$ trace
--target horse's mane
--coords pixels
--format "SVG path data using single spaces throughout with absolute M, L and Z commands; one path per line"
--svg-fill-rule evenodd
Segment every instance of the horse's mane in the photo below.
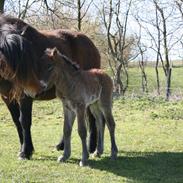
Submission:
M 5 57 L 6 59 L 7 64 L 11 69 L 19 80 L 26 81 L 27 78 L 29 74 L 29 72 L 33 71 L 37 71 L 37 64 L 35 63 L 36 59 L 36 55 L 34 50 L 32 44 L 31 40 L 27 38 L 25 31 L 29 29 L 32 31 L 36 32 L 36 30 L 21 20 L 7 16 L 0 16 L 0 50 Z
M 31 31 L 33 31 L 37 32 L 37 30 L 23 21 L 23 20 L 16 18 L 6 15 L 0 15 L 0 26 L 1 30 L 2 30 L 6 28 L 1 29 L 3 28 L 1 27 L 7 26 L 5 25 L 11 26 L 11 30 L 15 29 L 13 30 L 16 31 L 17 34 L 21 34 L 27 27 L 31 28 Z M 9 27 L 8 29 L 6 29 L 6 30 L 10 31 Z

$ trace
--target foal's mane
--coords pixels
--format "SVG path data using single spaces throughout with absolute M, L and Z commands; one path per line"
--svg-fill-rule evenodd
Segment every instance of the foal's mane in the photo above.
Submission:
M 68 64 L 67 65 L 75 70 L 80 70 L 80 66 L 75 62 L 70 59 L 70 58 L 65 55 L 61 53 L 60 52 L 56 47 L 52 49 L 50 48 L 48 48 L 45 52 L 47 56 L 54 58 L 54 59 L 56 62 L 60 62 L 60 57 L 64 62 L 64 63 Z M 59 56 L 59 60 L 58 58 Z
M 70 66 L 76 70 L 80 70 L 80 66 L 74 62 L 69 58 L 65 55 L 61 54 L 60 55 L 65 62 L 66 64 Z

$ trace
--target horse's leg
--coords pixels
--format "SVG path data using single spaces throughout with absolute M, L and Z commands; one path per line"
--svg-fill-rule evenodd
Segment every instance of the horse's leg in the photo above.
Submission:
M 97 104 L 94 104 L 90 106 L 90 109 L 92 113 L 96 120 L 97 132 L 97 146 L 95 151 L 93 155 L 95 157 L 100 157 L 102 155 L 104 147 L 103 149 L 103 145 L 104 134 L 103 119 L 103 115 L 99 108 Z
M 112 113 L 111 109 L 110 109 L 105 110 L 104 108 L 104 117 L 106 121 L 109 131 L 111 140 L 111 159 L 113 159 L 113 160 L 117 158 L 118 149 L 115 141 L 115 123 Z
M 75 119 L 75 115 L 76 116 L 74 112 L 70 110 L 66 107 L 65 106 L 63 107 L 64 113 L 64 125 L 63 132 L 64 148 L 64 152 L 62 157 L 61 155 L 58 159 L 58 162 L 63 162 L 67 160 L 70 156 L 71 152 L 71 135 L 73 123 Z
M 19 118 L 23 131 L 23 142 L 22 149 L 20 155 L 19 154 L 20 159 L 30 159 L 34 150 L 34 149 L 31 136 L 31 132 L 32 114 L 32 107 L 33 99 L 29 97 L 24 97 L 26 98 L 21 99 L 20 104 L 20 120 Z
M 89 134 L 89 140 L 88 145 L 89 143 L 88 148 L 90 153 L 93 153 L 95 151 L 97 144 L 97 135 L 96 122 L 94 117 L 88 107 L 87 112 L 88 118 Z
M 56 150 L 59 151 L 64 150 L 64 139 L 62 134 L 59 142 L 56 146 Z M 64 106 L 63 105 L 63 109 L 64 111 Z M 66 112 L 64 112 L 64 113 L 65 113 Z M 65 114 L 64 115 L 65 117 Z
M 56 149 L 57 151 L 64 150 L 64 140 L 62 135 L 61 138 L 59 142 L 56 146 Z
M 88 161 L 89 154 L 88 152 L 86 139 L 87 137 L 87 131 L 85 117 L 85 110 L 86 110 L 84 106 L 80 105 L 77 108 L 77 113 L 78 129 L 78 133 L 81 139 L 82 143 L 82 158 L 80 162 L 80 166 L 82 166 L 86 165 L 87 159 Z
M 16 127 L 18 133 L 19 139 L 21 146 L 20 151 L 21 153 L 21 150 L 23 142 L 23 138 L 22 127 L 19 120 L 20 114 L 19 106 L 17 102 L 15 101 L 9 101 L 9 99 L 5 97 L 2 96 L 2 99 L 5 103 L 10 112 L 11 115 L 14 123 Z

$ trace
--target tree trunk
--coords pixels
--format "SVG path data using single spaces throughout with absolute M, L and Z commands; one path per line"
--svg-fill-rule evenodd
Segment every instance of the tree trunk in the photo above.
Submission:
M 123 95 L 123 97 L 128 87 L 129 79 L 128 73 L 127 69 L 123 63 L 120 63 L 118 67 L 117 68 L 116 76 L 114 84 L 115 86 L 114 85 L 115 90 L 114 92 L 118 95 Z M 122 81 L 121 75 L 123 69 L 123 77 L 127 79 L 123 79 Z
M 154 2 L 158 11 L 159 11 L 162 19 L 163 32 L 162 30 L 163 36 L 163 45 L 164 49 L 165 61 L 165 68 L 166 74 L 165 72 L 166 80 L 166 100 L 170 100 L 169 99 L 171 93 L 170 89 L 171 91 L 171 77 L 172 67 L 170 66 L 169 53 L 168 45 L 167 36 L 168 36 L 167 34 L 167 30 L 166 19 L 164 15 L 164 9 L 159 6 L 155 0 L 154 1 Z
M 167 78 L 166 76 L 167 81 L 166 94 L 166 100 L 169 100 L 169 98 L 171 94 L 171 80 L 172 68 L 170 67 L 167 71 Z
M 5 0 L 0 0 L 0 13 L 4 13 L 4 8 Z
M 156 77 L 157 87 L 157 92 L 159 96 L 160 94 L 160 86 L 159 75 L 158 66 L 157 63 L 155 69 L 156 73 Z
M 159 73 L 158 67 L 159 63 L 160 49 L 160 39 L 159 37 L 158 45 L 158 49 L 156 61 L 155 69 L 156 73 L 156 77 L 157 87 L 157 92 L 159 96 L 160 94 L 160 86 Z
M 124 76 L 126 77 L 125 81 L 125 85 L 123 87 L 123 96 L 127 90 L 129 82 L 129 78 L 128 71 L 126 65 L 123 64 Z
M 144 59 L 144 55 L 142 54 L 144 54 L 142 49 L 140 44 L 139 46 L 138 44 L 139 51 L 140 49 L 141 61 L 139 61 L 139 66 L 141 70 L 141 84 L 143 93 L 146 93 L 144 92 L 148 93 L 147 82 L 147 76 L 145 70 Z
M 115 83 L 115 93 L 120 95 L 121 93 L 123 96 L 123 84 L 121 78 L 121 74 L 122 64 L 120 64 L 117 69 Z
M 78 30 L 81 31 L 81 1 L 79 0 L 77 1 L 78 15 L 77 19 L 78 23 Z
M 143 93 L 148 93 L 147 80 L 147 76 L 145 72 L 144 66 L 141 62 L 142 65 L 140 67 L 142 76 L 141 74 L 141 84 Z

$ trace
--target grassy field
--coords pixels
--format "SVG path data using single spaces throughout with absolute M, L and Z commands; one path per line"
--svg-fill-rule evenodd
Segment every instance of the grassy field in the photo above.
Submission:
M 138 65 L 131 65 L 128 70 L 129 78 L 129 83 L 126 95 L 143 95 L 142 91 L 141 82 L 141 71 L 139 67 L 136 66 Z M 181 64 L 181 62 L 177 62 L 177 67 L 173 67 L 172 70 L 171 89 L 172 95 L 174 96 L 178 96 L 183 98 L 183 73 L 183 66 L 180 67 L 178 64 Z M 152 66 L 148 66 L 145 68 L 146 76 L 147 74 L 147 79 L 148 91 L 150 95 L 157 95 L 157 90 L 156 75 L 155 70 Z M 159 70 L 159 74 L 160 86 L 161 96 L 165 96 L 166 84 L 166 79 L 162 68 L 160 66 Z M 110 69 L 106 69 L 108 72 L 110 75 Z
M 124 182 L 154 183 L 158 182 L 165 183 L 183 183 L 183 101 L 172 102 L 166 102 L 162 99 L 137 98 L 133 99 L 128 99 L 118 98 L 114 100 L 113 112 L 116 122 L 116 137 L 119 150 L 119 157 L 115 162 L 110 160 L 110 144 L 108 131 L 105 132 L 105 151 L 103 156 L 99 159 L 90 158 L 88 166 L 82 168 L 78 166 L 79 160 L 81 156 L 81 144 L 77 132 L 76 123 L 74 126 L 72 137 L 72 154 L 70 159 L 67 163 L 59 164 L 55 161 L 61 153 L 54 150 L 54 146 L 58 141 L 61 133 L 63 117 L 60 102 L 57 100 L 46 102 L 35 102 L 33 110 L 33 121 L 32 132 L 35 150 L 32 160 L 28 161 L 21 161 L 17 160 L 17 155 L 19 148 L 18 138 L 10 117 L 5 105 L 0 100 L 0 183 L 13 182 L 17 183 L 32 182 L 46 182 L 50 183 L 67 182 L 119 182 L 126 183 Z
M 141 76 L 140 69 L 139 69 L 135 67 L 129 69 L 129 85 L 128 92 L 129 94 L 133 93 L 137 93 L 140 94 L 141 88 Z M 175 95 L 180 94 L 180 91 L 183 95 L 183 74 L 183 67 L 177 67 L 172 69 L 172 80 L 171 84 L 172 94 Z M 151 67 L 146 67 L 147 78 L 148 82 L 148 91 L 151 93 L 156 93 L 156 88 L 157 90 L 156 83 L 156 79 L 155 81 L 156 76 L 155 73 L 155 69 Z M 159 71 L 160 82 L 161 90 L 161 94 L 163 95 L 165 94 L 166 82 L 164 74 L 162 70 L 162 68 L 160 68 Z

